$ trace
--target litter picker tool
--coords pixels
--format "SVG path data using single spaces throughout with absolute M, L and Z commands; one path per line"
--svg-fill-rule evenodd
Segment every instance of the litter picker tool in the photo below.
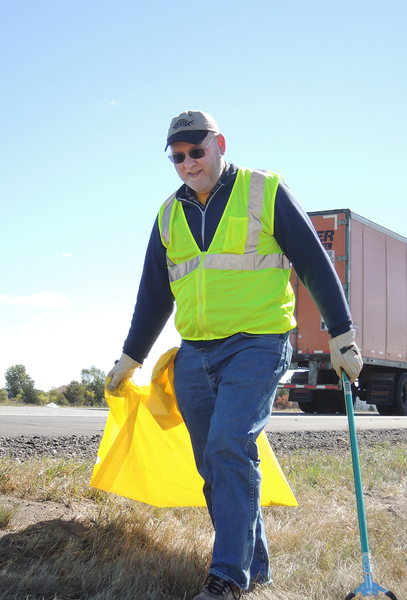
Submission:
M 358 515 L 363 564 L 364 582 L 346 596 L 345 600 L 350 600 L 360 593 L 365 597 L 377 597 L 380 591 L 393 600 L 397 600 L 396 596 L 390 591 L 374 582 L 372 578 L 372 569 L 370 560 L 364 504 L 358 450 L 354 418 L 353 403 L 351 385 L 347 375 L 344 371 L 342 374 L 343 380 L 346 409 L 348 420 L 351 449 L 353 468 L 355 486 Z

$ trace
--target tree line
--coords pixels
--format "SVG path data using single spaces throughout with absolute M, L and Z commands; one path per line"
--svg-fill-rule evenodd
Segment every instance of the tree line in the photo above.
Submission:
M 52 402 L 61 406 L 107 406 L 104 394 L 105 379 L 106 375 L 103 371 L 94 366 L 87 369 L 82 369 L 80 381 L 71 381 L 62 392 L 53 387 L 48 393 L 35 388 L 35 382 L 26 371 L 25 365 L 15 365 L 8 368 L 5 374 L 5 379 L 6 383 L 5 388 L 0 390 L 0 404 L 10 400 L 27 404 L 38 405 L 48 404 Z

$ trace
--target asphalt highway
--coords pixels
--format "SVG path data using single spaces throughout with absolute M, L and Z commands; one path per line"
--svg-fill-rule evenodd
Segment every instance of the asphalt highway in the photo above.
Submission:
M 323 415 L 307 414 L 300 412 L 274 412 L 265 431 L 339 431 L 348 429 L 348 419 L 346 415 Z M 355 413 L 355 426 L 357 430 L 390 429 L 402 429 L 407 428 L 407 417 L 386 416 L 384 417 L 376 413 L 367 411 Z
M 15 437 L 20 435 L 41 436 L 102 435 L 108 414 L 108 409 L 73 408 L 67 407 L 54 408 L 50 407 L 20 407 L 0 406 L 0 435 Z M 274 412 L 265 431 L 338 431 L 347 429 L 347 417 L 338 415 L 311 415 L 300 412 Z M 392 429 L 407 428 L 407 417 L 384 417 L 372 412 L 355 413 L 355 425 L 357 429 Z
M 97 409 L 62 407 L 56 408 L 46 407 L 20 407 L 0 406 L 0 435 L 15 437 L 21 435 L 55 436 L 90 435 L 103 434 L 104 429 L 108 414 L 108 409 Z

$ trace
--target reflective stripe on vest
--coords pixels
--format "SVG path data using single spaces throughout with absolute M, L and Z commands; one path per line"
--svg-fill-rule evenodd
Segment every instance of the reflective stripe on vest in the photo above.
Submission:
M 290 262 L 284 254 L 258 255 L 257 248 L 262 227 L 261 218 L 263 206 L 265 179 L 264 172 L 253 170 L 251 176 L 248 203 L 248 229 L 244 254 L 207 254 L 204 258 L 203 268 L 227 270 L 259 270 L 268 268 L 291 269 Z M 170 284 L 199 268 L 201 260 L 201 255 L 180 264 L 173 263 L 167 256 Z M 171 213 L 175 197 L 174 193 L 165 203 L 162 219 L 162 229 L 161 234 L 166 246 L 170 244 L 170 230 L 169 226 Z
M 169 245 L 170 237 L 169 225 L 170 221 L 171 212 L 173 204 L 176 194 L 174 193 L 166 200 L 162 220 L 162 229 L 161 234 L 167 246 Z
M 264 173 L 254 170 L 251 175 L 248 203 L 248 230 L 245 248 L 245 254 L 250 252 L 257 253 L 257 247 L 262 226 L 261 223 L 261 218 L 264 194 L 265 178 Z
M 284 254 L 262 255 L 247 255 L 225 254 L 214 254 L 212 255 L 205 255 L 204 260 L 204 268 L 226 270 L 246 270 L 251 271 L 269 268 L 290 269 L 291 265 L 289 260 Z M 192 259 L 179 264 L 175 264 L 167 257 L 168 272 L 170 284 L 178 280 L 199 268 L 202 257 L 200 255 Z

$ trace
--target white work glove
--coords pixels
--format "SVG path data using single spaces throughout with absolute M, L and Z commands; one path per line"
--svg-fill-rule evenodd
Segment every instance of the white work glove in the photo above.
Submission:
M 141 368 L 142 365 L 127 355 L 123 353 L 120 359 L 110 371 L 107 376 L 112 377 L 112 381 L 108 384 L 107 389 L 113 392 L 122 380 L 132 377 L 136 368 Z
M 362 358 L 359 350 L 355 342 L 355 337 L 356 333 L 353 329 L 345 333 L 335 337 L 329 340 L 330 351 L 331 355 L 331 362 L 337 374 L 341 379 L 342 375 L 342 370 L 345 371 L 348 376 L 351 384 L 353 383 L 358 376 L 363 366 Z

